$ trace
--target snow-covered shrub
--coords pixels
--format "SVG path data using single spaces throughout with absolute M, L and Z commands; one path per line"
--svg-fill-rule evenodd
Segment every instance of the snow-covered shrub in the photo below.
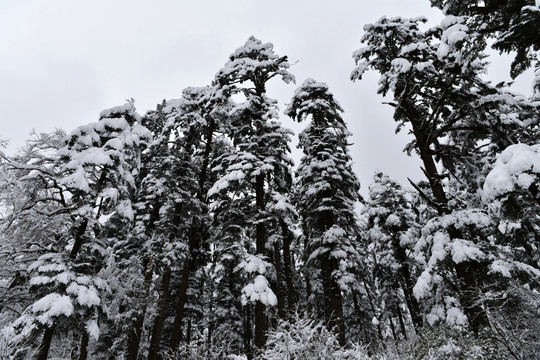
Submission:
M 442 359 L 453 360 L 508 359 L 508 354 L 500 348 L 495 339 L 486 333 L 475 336 L 472 332 L 462 331 L 444 325 L 432 328 L 426 327 L 421 335 L 400 347 L 396 352 L 401 355 L 400 359 L 422 359 L 429 360 Z
M 260 360 L 303 360 L 318 359 L 322 360 L 329 359 L 335 360 L 340 359 L 354 360 L 369 359 L 367 354 L 362 347 L 358 347 L 351 349 L 345 349 L 340 347 L 336 334 L 328 329 L 322 322 L 318 322 L 305 317 L 297 316 L 289 321 L 280 321 L 277 328 L 269 334 L 266 346 L 266 350 L 257 358 Z

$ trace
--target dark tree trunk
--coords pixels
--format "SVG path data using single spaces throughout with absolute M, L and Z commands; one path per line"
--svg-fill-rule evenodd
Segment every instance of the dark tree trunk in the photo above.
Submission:
M 189 285 L 189 276 L 195 262 L 196 250 L 198 248 L 197 225 L 192 223 L 189 236 L 189 259 L 186 259 L 182 272 L 182 276 L 179 290 L 174 322 L 173 322 L 170 347 L 171 351 L 176 351 L 181 339 L 182 329 L 181 331 L 185 305 L 187 298 L 187 292 Z
M 87 360 L 88 352 L 89 336 L 87 332 L 85 331 L 83 331 L 81 341 L 81 346 L 80 351 L 79 360 Z
M 255 304 L 255 347 L 262 349 L 266 343 L 267 321 L 265 311 L 265 305 L 258 300 Z M 259 216 L 264 216 L 264 211 L 265 207 L 264 198 L 265 193 L 264 188 L 264 183 L 265 177 L 263 173 L 256 176 L 256 204 Z M 265 249 L 266 237 L 265 224 L 260 218 L 256 226 L 256 254 L 265 256 Z
M 278 309 L 278 315 L 281 319 L 285 318 L 285 306 L 284 301 L 285 303 L 284 296 L 282 287 L 283 281 L 283 276 L 282 263 L 280 253 L 279 242 L 275 240 L 274 247 L 274 263 L 276 270 L 276 274 L 277 280 L 276 285 L 274 290 L 277 298 L 278 304 L 277 303 Z
M 364 286 L 373 315 L 376 316 L 376 311 L 373 300 L 370 293 L 369 288 L 365 279 L 362 281 L 364 282 Z M 380 321 L 379 320 L 376 326 L 377 326 L 378 333 L 380 340 L 384 340 L 383 337 L 381 328 L 380 323 Z
M 54 328 L 52 327 L 47 327 L 44 332 L 42 340 L 37 352 L 36 360 L 47 360 L 48 356 L 48 354 L 52 340 L 54 332 Z
M 400 324 L 401 331 L 405 341 L 407 338 L 406 329 L 402 313 L 400 308 L 398 304 L 396 307 L 398 319 Z
M 165 313 L 168 301 L 171 272 L 170 268 L 166 267 L 163 273 L 156 317 L 154 323 L 152 330 L 151 340 L 149 345 L 148 360 L 159 360 L 158 354 L 160 346 L 161 338 L 165 317 Z
M 86 231 L 88 224 L 88 219 L 84 219 L 77 229 L 75 235 L 75 241 L 70 254 L 70 258 L 75 259 L 79 252 L 82 246 L 83 240 L 83 236 Z
M 253 349 L 251 343 L 252 338 L 251 321 L 251 305 L 249 304 L 245 306 L 244 317 L 244 322 L 243 341 L 244 351 L 246 355 L 249 360 L 253 359 L 254 354 L 253 353 Z
M 407 260 L 407 256 L 404 248 L 400 245 L 398 236 L 394 236 L 392 240 L 395 255 L 396 259 L 400 265 L 400 271 L 403 279 L 402 286 L 401 286 L 404 293 L 407 306 L 412 319 L 413 325 L 417 333 L 423 325 L 423 322 L 418 302 L 413 293 L 414 282 L 411 275 Z
M 189 344 L 190 344 L 191 340 L 192 322 L 192 321 L 190 318 L 188 321 L 186 333 L 186 343 Z
M 460 293 L 465 312 L 469 320 L 469 322 L 474 333 L 477 334 L 481 329 L 489 326 L 489 320 L 485 311 L 478 300 L 478 289 L 476 283 L 475 273 L 479 271 L 478 267 L 479 267 L 478 263 L 470 262 L 462 262 L 455 265 L 455 270 L 461 282 L 461 289 Z
M 132 328 L 128 330 L 127 351 L 126 360 L 137 360 L 138 355 L 144 320 L 146 312 L 147 300 L 144 300 L 144 303 L 142 307 L 133 324 Z M 145 290 L 144 293 L 144 299 L 148 299 L 149 295 L 150 287 L 153 271 L 153 263 L 151 257 L 149 257 L 145 272 L 144 285 Z
M 335 280 L 333 276 L 333 272 L 338 269 L 338 259 L 330 258 L 327 254 L 321 265 L 324 296 L 325 315 L 329 326 L 336 333 L 340 345 L 345 346 L 345 325 L 343 317 L 341 288 L 340 290 L 339 285 Z
M 283 252 L 284 272 L 287 291 L 287 298 L 288 310 L 289 314 L 293 314 L 295 309 L 296 303 L 296 295 L 294 287 L 293 278 L 293 265 L 290 246 L 293 240 L 292 235 L 285 222 L 286 221 L 281 220 L 281 224 L 283 237 Z
M 394 323 L 392 319 L 392 316 L 388 316 L 389 321 L 391 329 L 392 334 L 394 341 L 397 341 L 398 339 L 396 334 L 395 327 Z

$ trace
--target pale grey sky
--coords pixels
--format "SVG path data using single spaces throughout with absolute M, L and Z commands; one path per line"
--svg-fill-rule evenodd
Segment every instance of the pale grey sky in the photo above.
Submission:
M 309 76 L 327 83 L 345 111 L 344 117 L 354 135 L 351 153 L 365 195 L 375 169 L 380 169 L 405 184 L 407 176 L 420 179 L 419 160 L 403 155 L 402 150 L 408 138 L 406 134 L 395 136 L 391 110 L 376 93 L 378 75 L 371 73 L 362 82 L 352 83 L 349 76 L 354 66 L 352 52 L 359 48 L 364 24 L 376 21 L 382 16 L 427 16 L 432 24 L 438 23 L 442 16 L 438 10 L 429 8 L 429 0 L 334 1 L 284 0 L 173 1 L 113 0 L 76 1 L 70 0 L 0 0 L 0 138 L 11 140 L 10 151 L 22 145 L 32 129 L 41 132 L 51 131 L 56 127 L 69 131 L 80 125 L 97 120 L 100 110 L 125 103 L 125 99 L 134 98 L 139 113 L 143 114 L 164 99 L 178 98 L 186 86 L 206 86 L 226 61 L 229 55 L 252 35 L 266 42 L 273 42 L 276 53 L 288 56 L 291 63 L 296 63 L 291 70 L 298 80 L 296 85 L 281 85 L 277 78 L 269 88 L 269 95 L 278 99 L 282 111 L 296 88 Z M 298 132 L 305 124 L 297 125 L 281 114 L 284 125 Z

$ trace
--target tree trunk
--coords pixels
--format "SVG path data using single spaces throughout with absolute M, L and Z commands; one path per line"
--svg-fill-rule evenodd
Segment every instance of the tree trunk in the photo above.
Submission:
M 369 288 L 365 279 L 363 279 L 364 286 L 373 315 L 376 317 L 377 314 L 376 311 L 373 300 L 369 291 Z M 382 329 L 381 328 L 379 319 L 377 319 L 377 328 L 380 340 L 384 340 L 382 333 Z
M 87 228 L 88 224 L 88 219 L 84 219 L 77 229 L 75 235 L 75 241 L 70 254 L 70 258 L 75 259 L 82 246 L 83 238 L 83 236 Z
M 400 265 L 400 270 L 403 281 L 401 283 L 408 309 L 416 332 L 423 326 L 423 322 L 418 302 L 413 293 L 414 282 L 411 275 L 407 260 L 407 256 L 404 248 L 400 245 L 398 236 L 393 236 L 392 242 L 396 259 Z
M 251 324 L 250 320 L 251 318 L 251 305 L 247 304 L 245 307 L 243 325 L 244 323 L 243 340 L 244 352 L 249 360 L 253 359 L 254 353 L 253 355 L 253 350 L 251 344 L 252 337 Z
M 395 342 L 396 340 L 396 343 L 398 339 L 396 334 L 395 327 L 394 322 L 393 324 L 392 316 L 388 316 L 389 321 L 393 338 Z
M 157 360 L 159 359 L 158 355 L 165 316 L 169 293 L 169 289 L 171 274 L 171 269 L 168 267 L 166 267 L 162 277 L 161 288 L 160 292 L 161 292 L 158 303 L 157 313 L 152 331 L 152 334 L 149 346 L 148 360 Z
M 285 318 L 285 311 L 284 296 L 282 287 L 283 281 L 283 274 L 281 258 L 280 253 L 279 242 L 275 240 L 274 245 L 274 263 L 276 271 L 277 282 L 274 290 L 277 298 L 278 304 L 277 303 L 278 309 L 278 315 L 281 319 Z
M 266 343 L 267 321 L 265 311 L 265 306 L 262 302 L 258 301 L 255 304 L 255 346 L 260 349 L 264 348 Z M 263 173 L 256 176 L 256 204 L 258 212 L 258 216 L 264 216 L 264 208 L 265 210 L 264 197 L 265 193 L 264 188 L 264 183 L 265 177 Z M 265 246 L 266 240 L 265 223 L 259 218 L 256 227 L 256 254 L 265 256 Z
M 38 348 L 38 354 L 37 352 L 36 360 L 47 360 L 48 356 L 48 354 L 52 340 L 54 332 L 54 327 L 47 327 L 44 332 L 41 344 Z
M 407 340 L 406 328 L 401 310 L 398 303 L 398 305 L 396 307 L 398 318 L 400 324 L 402 335 L 403 333 L 404 340 Z
M 292 235 L 285 222 L 286 221 L 281 220 L 281 224 L 283 237 L 283 252 L 284 272 L 287 291 L 287 298 L 288 310 L 289 314 L 293 314 L 295 309 L 296 303 L 296 295 L 293 282 L 293 266 L 290 246 L 292 242 Z
M 343 317 L 341 288 L 340 290 L 339 285 L 334 279 L 333 274 L 334 271 L 338 270 L 338 260 L 334 258 L 330 258 L 328 253 L 327 253 L 321 264 L 323 288 L 324 294 L 325 315 L 330 329 L 335 332 L 338 337 L 339 344 L 344 347 L 345 343 L 345 325 Z
M 189 275 L 195 261 L 195 251 L 198 247 L 197 234 L 197 227 L 193 221 L 189 235 L 189 258 L 186 260 L 182 271 L 182 275 L 180 287 L 178 291 L 178 297 L 174 322 L 173 322 L 170 347 L 171 351 L 175 352 L 180 342 L 181 338 L 182 330 L 181 331 L 185 305 L 187 298 L 187 292 L 189 285 Z
M 455 264 L 455 269 L 458 277 L 462 281 L 460 293 L 465 312 L 469 320 L 469 322 L 474 333 L 477 334 L 481 329 L 489 326 L 489 320 L 485 311 L 478 300 L 478 291 L 476 283 L 475 272 L 479 271 L 477 263 L 469 262 L 462 262 L 458 264 Z
M 145 273 L 144 284 L 145 291 L 144 292 L 144 304 L 142 307 L 141 311 L 137 316 L 133 324 L 132 328 L 128 330 L 127 353 L 126 360 L 137 360 L 140 343 L 144 322 L 147 304 L 147 299 L 149 298 L 149 294 L 151 282 L 153 271 L 153 264 L 152 259 L 153 258 L 149 257 L 148 262 Z
M 87 360 L 88 352 L 89 336 L 87 332 L 85 331 L 83 331 L 82 335 L 80 352 L 79 356 L 79 360 Z

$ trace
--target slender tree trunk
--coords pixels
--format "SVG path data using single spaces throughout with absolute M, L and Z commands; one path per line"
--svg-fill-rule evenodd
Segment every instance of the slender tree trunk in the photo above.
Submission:
M 265 306 L 262 302 L 258 301 L 255 304 L 255 346 L 260 349 L 264 348 L 266 343 L 267 321 L 265 311 Z M 264 183 L 265 177 L 263 173 L 256 176 L 256 204 L 259 216 L 263 216 L 264 208 L 265 210 L 264 197 L 265 193 L 264 188 Z M 259 219 L 256 225 L 256 253 L 259 255 L 265 255 L 266 236 L 265 225 L 263 221 Z
M 274 245 L 274 263 L 276 270 L 276 274 L 277 280 L 275 288 L 275 291 L 278 303 L 278 315 L 281 319 L 285 318 L 285 301 L 282 287 L 283 281 L 283 276 L 282 263 L 280 253 L 279 242 L 275 240 Z
M 407 260 L 407 256 L 404 248 L 400 245 L 398 236 L 394 236 L 392 239 L 393 246 L 396 259 L 400 265 L 400 271 L 403 279 L 402 286 L 401 286 L 404 293 L 407 306 L 416 332 L 423 326 L 423 322 L 418 302 L 413 293 L 414 282 L 411 275 Z
M 41 343 L 38 349 L 38 354 L 37 352 L 36 360 L 47 360 L 48 356 L 48 354 L 52 340 L 54 332 L 54 327 L 50 326 L 45 329 Z
M 75 241 L 70 254 L 70 258 L 75 259 L 82 246 L 83 240 L 83 236 L 86 231 L 88 224 L 88 219 L 84 219 L 77 229 L 75 235 Z
M 366 280 L 365 279 L 363 280 L 364 284 L 364 288 L 365 288 L 369 303 L 374 316 L 376 316 L 376 311 L 373 300 L 370 293 Z M 380 323 L 378 320 L 377 327 L 377 328 L 380 340 L 384 340 L 381 328 Z
M 159 359 L 158 355 L 165 316 L 165 313 L 168 301 L 170 281 L 171 275 L 171 269 L 167 266 L 163 272 L 161 286 L 160 295 L 158 303 L 157 314 L 155 319 L 150 342 L 148 356 L 147 360 L 157 360 Z
M 393 338 L 395 342 L 396 340 L 396 343 L 398 339 L 396 334 L 395 327 L 394 322 L 393 324 L 392 316 L 388 316 L 389 321 Z
M 284 272 L 287 291 L 287 298 L 288 310 L 289 314 L 293 314 L 295 309 L 296 303 L 296 295 L 293 282 L 293 266 L 290 246 L 292 242 L 292 237 L 290 232 L 285 221 L 281 220 L 281 224 L 283 237 L 283 252 Z
M 406 329 L 402 313 L 400 308 L 398 304 L 396 307 L 398 318 L 400 324 L 402 335 L 403 333 L 404 340 L 408 340 L 407 339 Z
M 244 318 L 244 329 L 243 336 L 244 350 L 248 359 L 250 360 L 253 359 L 254 354 L 253 353 L 253 349 L 251 345 L 252 336 L 251 325 L 251 305 L 249 304 L 248 303 L 246 307 L 245 305 Z
M 83 331 L 82 335 L 80 352 L 79 359 L 80 360 L 87 360 L 88 352 L 89 336 L 87 332 L 85 331 Z
M 190 318 L 188 321 L 186 333 L 186 343 L 189 344 L 190 344 L 191 340 L 192 322 L 192 321 Z
M 149 297 L 150 288 L 153 271 L 153 262 L 151 257 L 149 257 L 145 272 L 144 283 L 144 289 L 145 287 L 144 296 L 144 303 L 141 309 L 141 311 L 137 316 L 135 320 L 131 329 L 129 329 L 127 345 L 127 351 L 126 360 L 137 360 L 144 321 L 145 315 L 146 314 L 147 300 Z
M 198 246 L 197 235 L 197 226 L 193 222 L 189 234 L 189 257 L 185 262 L 182 272 L 182 275 L 180 287 L 178 291 L 178 298 L 172 330 L 170 348 L 171 351 L 175 352 L 180 342 L 181 338 L 182 330 L 181 331 L 185 305 L 187 298 L 187 292 L 189 285 L 189 278 L 191 270 L 195 261 L 195 251 Z

